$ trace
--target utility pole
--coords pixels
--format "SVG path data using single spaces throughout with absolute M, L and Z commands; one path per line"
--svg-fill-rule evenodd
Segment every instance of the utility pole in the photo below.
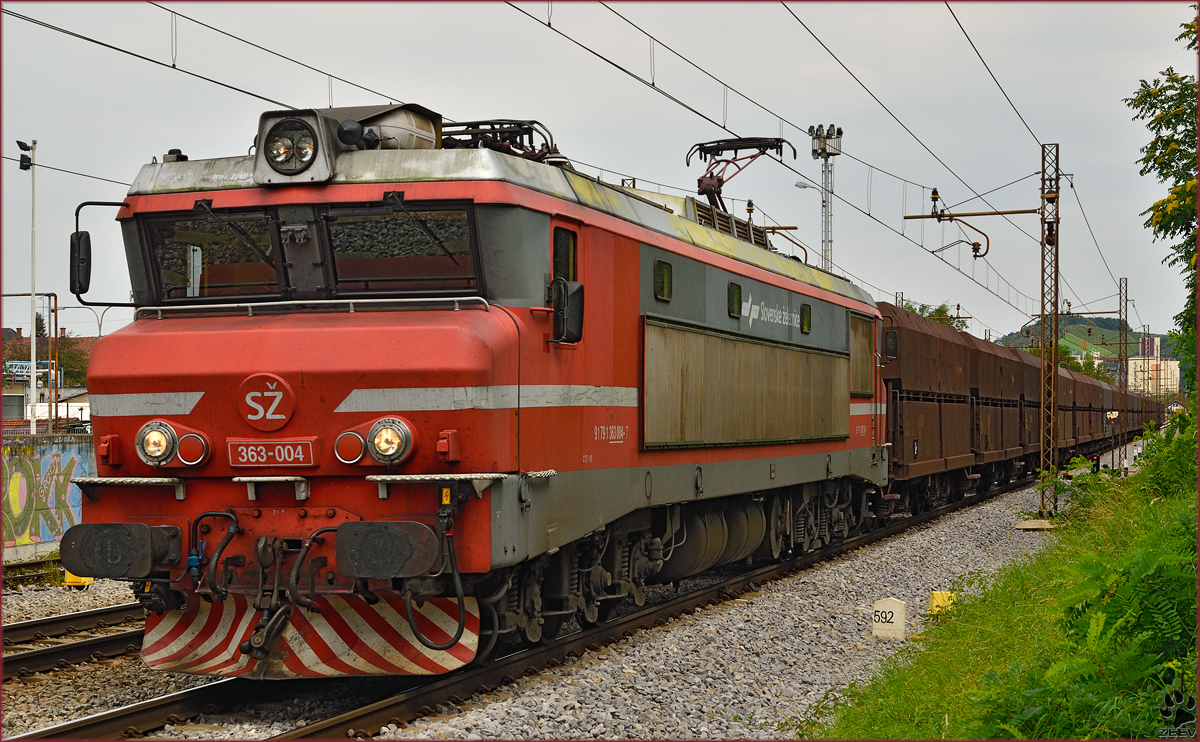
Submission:
M 1041 320 L 1040 325 L 1041 371 L 1041 433 L 1040 470 L 1044 473 L 1039 490 L 1040 499 L 1039 516 L 1045 518 L 1057 510 L 1056 480 L 1057 476 L 1057 396 L 1059 285 L 1059 231 L 1060 221 L 1058 205 L 1059 197 L 1059 144 L 1042 144 L 1041 200 Z
M 812 138 L 812 158 L 822 160 L 822 182 L 821 269 L 831 273 L 833 269 L 833 198 L 834 182 L 832 157 L 841 154 L 841 147 L 843 130 L 830 123 L 827 131 L 823 126 L 809 127 L 808 132 Z
M 1128 326 L 1127 319 L 1128 303 L 1127 278 L 1123 277 L 1119 279 L 1119 295 L 1118 302 L 1119 318 L 1118 373 L 1119 399 L 1118 408 L 1118 423 L 1123 431 L 1127 415 L 1127 398 L 1129 382 L 1128 343 Z M 1117 436 L 1117 444 L 1120 451 L 1120 461 L 1122 472 L 1125 466 L 1124 432 Z
M 36 434 L 37 373 L 36 358 L 36 275 L 35 271 L 36 255 L 36 231 L 35 178 L 36 150 L 37 140 L 31 140 L 31 145 L 21 141 L 16 142 L 21 151 L 31 153 L 27 155 L 21 155 L 19 165 L 21 170 L 29 170 L 31 179 L 31 289 L 30 293 L 31 309 L 30 342 L 30 405 L 29 409 L 30 419 L 30 434 Z

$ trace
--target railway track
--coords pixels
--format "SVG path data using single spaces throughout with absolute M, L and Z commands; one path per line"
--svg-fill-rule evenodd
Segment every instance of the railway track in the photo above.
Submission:
M 47 580 L 55 580 L 60 581 L 65 575 L 65 571 L 57 557 L 52 559 L 46 559 L 4 563 L 4 583 L 23 584 Z
M 95 658 L 107 658 L 138 651 L 141 646 L 144 611 L 138 602 L 8 624 L 3 627 L 4 642 L 3 679 L 7 681 L 12 678 L 50 670 Z
M 489 691 L 522 676 L 561 664 L 565 660 L 650 627 L 657 626 L 694 609 L 732 599 L 763 584 L 930 521 L 961 508 L 969 507 L 1032 484 L 1032 478 L 998 487 L 981 496 L 973 496 L 912 517 L 901 518 L 883 528 L 840 542 L 820 551 L 747 572 L 654 606 L 647 607 L 599 626 L 562 637 L 547 645 L 534 647 L 410 687 L 391 696 L 328 719 L 291 730 L 272 739 L 367 737 L 384 725 L 404 723 L 432 712 L 439 703 L 459 702 L 475 693 Z M 232 678 L 17 736 L 10 739 L 78 738 L 113 739 L 141 734 L 203 714 L 216 714 L 241 704 L 275 701 L 311 692 L 328 692 L 330 680 L 297 680 L 280 684 Z

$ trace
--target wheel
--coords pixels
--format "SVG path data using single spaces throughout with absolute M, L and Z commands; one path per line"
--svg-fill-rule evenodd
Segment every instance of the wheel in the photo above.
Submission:
M 560 615 L 543 617 L 542 632 L 541 637 L 538 643 L 543 644 L 547 644 L 556 638 L 561 628 L 564 616 Z
M 469 664 L 473 666 L 488 662 L 494 654 L 499 643 L 498 638 L 490 634 L 486 635 L 481 634 L 479 647 L 475 657 Z M 493 632 L 497 631 L 499 621 L 494 606 L 489 604 L 485 606 L 486 614 L 490 619 L 488 628 Z M 485 626 L 485 622 L 481 614 L 481 633 Z
M 594 611 L 582 611 L 578 614 L 579 622 L 584 629 L 594 628 L 607 622 L 612 611 L 615 600 L 603 600 L 593 606 Z M 594 612 L 596 618 L 590 618 L 585 614 Z

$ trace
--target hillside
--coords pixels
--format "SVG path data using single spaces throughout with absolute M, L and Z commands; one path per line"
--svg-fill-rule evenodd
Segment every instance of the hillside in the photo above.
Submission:
M 1063 333 L 1059 343 L 1066 346 L 1075 356 L 1081 356 L 1090 351 L 1097 360 L 1114 361 L 1117 355 L 1116 343 L 1119 339 L 1119 320 L 1111 317 L 1101 317 L 1089 318 L 1074 316 L 1060 317 L 1060 329 Z M 1004 345 L 1016 347 L 1030 344 L 1029 338 L 1024 337 L 1018 332 L 1013 332 L 1000 338 L 997 342 Z M 1165 335 L 1150 332 L 1148 336 L 1162 338 L 1162 357 L 1174 358 L 1175 343 Z M 1142 334 L 1130 327 L 1128 331 L 1129 355 L 1138 355 L 1138 347 Z

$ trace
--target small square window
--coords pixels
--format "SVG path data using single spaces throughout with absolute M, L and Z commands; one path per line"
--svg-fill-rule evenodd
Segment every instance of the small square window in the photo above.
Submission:
M 741 287 L 739 283 L 730 282 L 728 285 L 728 312 L 730 317 L 741 317 L 742 296 Z
M 654 266 L 654 294 L 656 299 L 665 302 L 669 302 L 672 297 L 672 265 L 668 262 L 660 260 L 656 260 Z
M 801 308 L 800 327 L 802 333 L 807 334 L 811 332 L 811 305 L 807 304 L 802 304 Z
M 553 278 L 562 278 L 568 281 L 577 281 L 576 244 L 576 233 L 570 230 L 556 227 L 554 231 L 553 258 Z

